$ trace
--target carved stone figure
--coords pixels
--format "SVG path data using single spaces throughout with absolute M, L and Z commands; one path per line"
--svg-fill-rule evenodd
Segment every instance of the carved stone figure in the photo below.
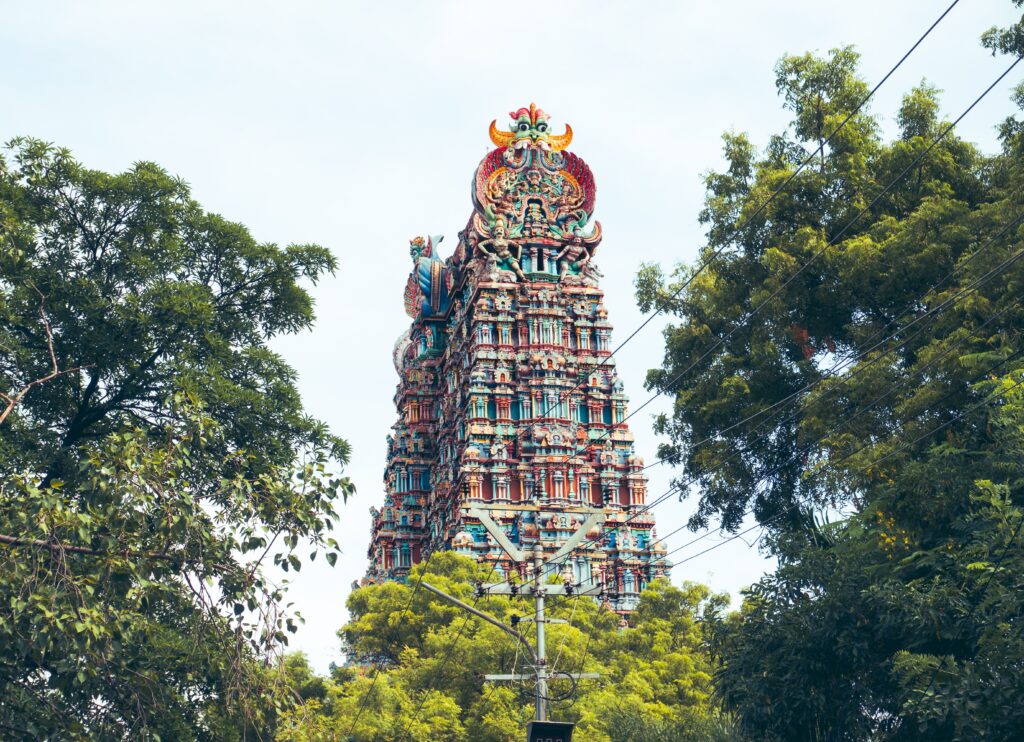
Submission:
M 513 150 L 521 150 L 535 147 L 547 151 L 561 151 L 568 147 L 572 140 L 572 128 L 566 123 L 564 135 L 555 135 L 550 131 L 549 116 L 532 102 L 528 108 L 522 107 L 508 115 L 512 120 L 512 132 L 500 132 L 496 125 L 497 121 L 492 121 L 489 132 L 491 140 L 500 147 L 507 147 Z
M 578 227 L 574 230 L 572 240 L 562 248 L 556 257 L 559 265 L 559 275 L 563 277 L 569 272 L 570 268 L 582 272 L 592 258 L 592 251 L 584 241 L 582 230 Z
M 506 224 L 503 218 L 498 217 L 491 229 L 491 237 L 478 243 L 477 247 L 483 252 L 492 256 L 497 260 L 506 262 L 521 280 L 525 281 L 526 277 L 520 267 L 520 250 L 519 245 L 507 238 Z

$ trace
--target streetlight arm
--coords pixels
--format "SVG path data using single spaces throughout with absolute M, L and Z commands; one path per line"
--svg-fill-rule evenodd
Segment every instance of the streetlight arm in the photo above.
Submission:
M 521 633 L 491 616 L 425 582 L 421 580 L 419 584 L 428 591 L 461 608 L 493 625 L 517 639 L 525 648 L 535 665 L 537 662 L 537 656 L 527 640 Z

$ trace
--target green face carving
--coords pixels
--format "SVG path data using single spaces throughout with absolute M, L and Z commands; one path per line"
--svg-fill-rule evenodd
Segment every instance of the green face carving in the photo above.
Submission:
M 515 121 L 512 128 L 514 141 L 527 140 L 535 142 L 541 139 L 547 139 L 549 127 L 548 120 L 542 117 L 538 117 L 535 123 L 528 113 L 522 113 Z
M 529 107 L 523 107 L 509 114 L 511 120 L 510 131 L 506 132 L 499 131 L 496 126 L 496 120 L 492 122 L 489 133 L 493 143 L 501 147 L 507 146 L 517 150 L 535 146 L 548 151 L 560 151 L 568 147 L 572 140 L 572 130 L 567 123 L 565 133 L 560 135 L 552 134 L 548 115 L 531 102 Z

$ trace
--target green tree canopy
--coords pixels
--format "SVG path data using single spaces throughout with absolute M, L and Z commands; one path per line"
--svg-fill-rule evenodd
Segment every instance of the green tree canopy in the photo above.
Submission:
M 279 739 L 296 741 L 425 739 L 509 742 L 521 740 L 526 721 L 532 718 L 533 689 L 527 684 L 484 684 L 482 674 L 524 671 L 527 655 L 512 637 L 468 614 L 422 589 L 411 594 L 420 577 L 466 602 L 474 603 L 472 585 L 489 577 L 485 568 L 466 558 L 445 551 L 413 569 L 409 585 L 394 583 L 364 587 L 353 592 L 348 602 L 351 619 L 339 633 L 352 663 L 336 671 L 325 698 L 314 698 L 286 714 L 278 730 Z M 704 615 L 721 610 L 723 597 L 711 595 L 704 586 L 689 584 L 679 588 L 658 580 L 645 591 L 628 629 L 620 627 L 620 617 L 588 598 L 569 598 L 550 602 L 550 616 L 570 621 L 548 627 L 549 662 L 553 671 L 601 672 L 600 681 L 581 681 L 575 694 L 566 679 L 554 681 L 553 716 L 579 723 L 574 739 L 583 742 L 629 742 L 734 739 L 730 724 L 711 699 L 713 665 L 705 647 Z M 506 622 L 532 612 L 532 602 L 487 595 L 475 606 Z M 374 683 L 375 666 L 383 669 Z
M 336 268 L 324 247 L 259 244 L 244 227 L 202 210 L 184 183 L 148 162 L 116 175 L 85 169 L 66 152 L 32 139 L 12 142 L 0 166 L 0 521 L 0 723 L 4 738 L 161 736 L 167 740 L 210 737 L 213 718 L 233 718 L 224 728 L 240 730 L 260 662 L 282 645 L 294 619 L 283 613 L 282 589 L 265 578 L 260 565 L 270 557 L 285 570 L 300 568 L 299 539 L 337 558 L 329 535 L 336 503 L 353 489 L 338 472 L 348 457 L 348 446 L 302 409 L 293 370 L 266 345 L 271 337 L 311 326 L 312 299 L 302 285 Z
M 665 364 L 649 373 L 648 385 L 675 398 L 672 411 L 657 423 L 668 439 L 661 452 L 701 493 L 692 527 L 718 522 L 734 531 L 749 514 L 770 531 L 767 546 L 781 567 L 750 590 L 741 615 L 717 621 L 716 650 L 724 663 L 718 689 L 751 737 L 775 740 L 946 739 L 1013 739 L 1024 723 L 1012 700 L 1024 687 L 1019 576 L 1024 475 L 1024 311 L 1020 297 L 1024 281 L 1024 140 L 1014 119 L 1001 125 L 1002 151 L 988 156 L 950 132 L 916 162 L 944 130 L 936 88 L 924 82 L 906 95 L 896 117 L 900 135 L 886 142 L 870 113 L 860 112 L 827 144 L 828 134 L 853 112 L 863 89 L 851 51 L 841 48 L 824 57 L 786 57 L 777 65 L 779 91 L 794 120 L 759 153 L 744 135 L 726 136 L 727 169 L 706 176 L 707 197 L 702 219 L 709 229 L 702 271 L 681 265 L 670 278 L 648 265 L 638 277 L 638 296 L 645 309 L 660 307 L 679 319 L 666 330 Z M 1021 26 L 987 35 L 989 45 L 1017 54 Z M 755 217 L 754 213 L 817 146 L 822 152 Z
M 43 296 L 60 364 L 83 369 L 40 386 L 23 400 L 5 432 L 0 457 L 0 476 L 29 470 L 71 484 L 78 475 L 83 442 L 97 440 L 126 424 L 157 427 L 169 419 L 168 402 L 178 389 L 199 394 L 232 445 L 249 453 L 245 465 L 256 472 L 293 461 L 297 450 L 309 445 L 327 448 L 343 461 L 348 447 L 302 410 L 293 370 L 266 345 L 273 336 L 309 328 L 313 320 L 312 299 L 300 283 L 336 269 L 335 260 L 326 249 L 315 245 L 279 246 L 256 241 L 244 226 L 205 211 L 191 197 L 187 184 L 151 163 L 139 162 L 128 171 L 114 175 L 85 168 L 64 151 L 33 139 L 14 140 L 7 159 L 0 167 L 0 197 L 4 230 L 0 260 L 0 345 L 0 379 L 9 390 L 43 375 L 51 362 L 38 311 Z M 213 468 L 196 481 L 197 485 L 215 485 L 220 472 Z

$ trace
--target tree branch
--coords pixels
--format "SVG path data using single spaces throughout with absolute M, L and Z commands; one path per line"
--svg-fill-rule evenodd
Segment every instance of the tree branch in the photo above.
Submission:
M 15 408 L 34 387 L 38 386 L 64 375 L 80 371 L 91 366 L 79 366 L 60 370 L 57 362 L 53 339 L 52 329 L 45 308 L 45 297 L 34 285 L 33 287 L 40 296 L 39 314 L 45 331 L 47 347 L 51 363 L 51 371 L 46 375 L 29 382 L 17 392 L 12 395 L 0 392 L 0 397 L 7 403 L 0 415 L 0 423 L 1 425 Z
M 53 552 L 65 552 L 95 556 L 119 556 L 156 559 L 170 561 L 179 559 L 178 555 L 173 555 L 156 552 L 144 552 L 128 550 L 123 552 L 114 552 L 98 550 L 91 548 L 35 539 L 30 539 L 0 534 L 0 543 L 12 547 L 33 547 L 46 549 Z

